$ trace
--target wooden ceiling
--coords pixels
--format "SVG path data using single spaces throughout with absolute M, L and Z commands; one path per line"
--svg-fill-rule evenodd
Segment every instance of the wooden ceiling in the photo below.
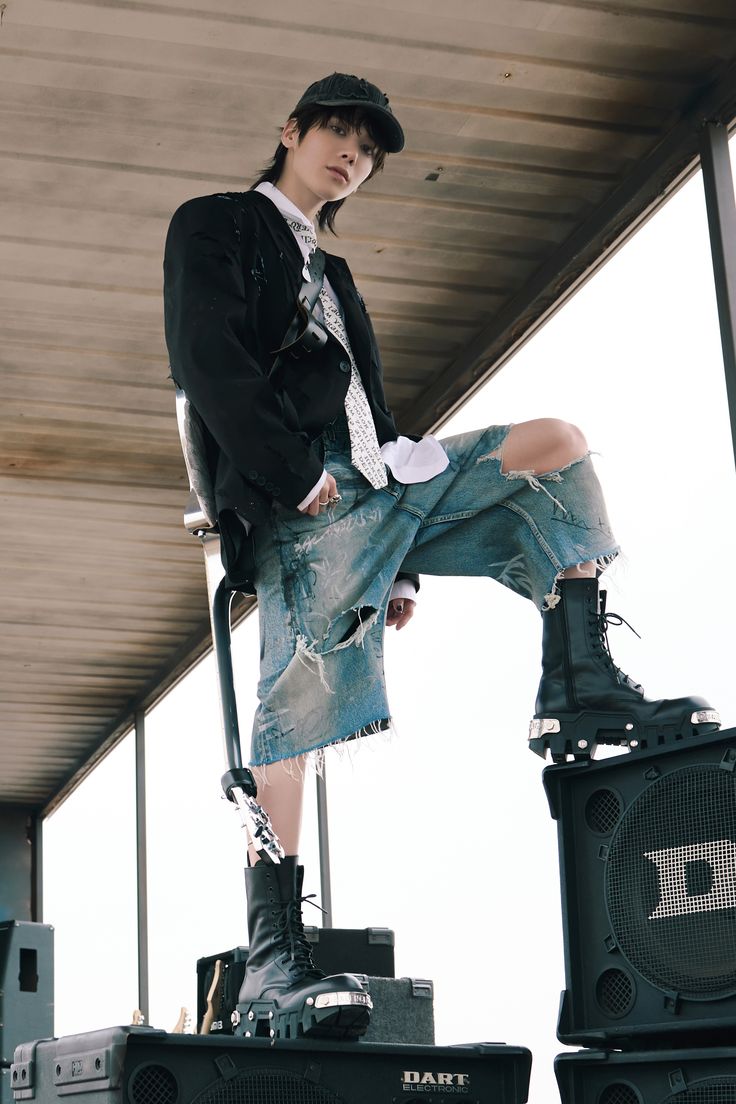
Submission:
M 735 117 L 736 11 L 729 0 L 456 0 L 450 8 L 436 0 L 287 0 L 268 6 L 246 0 L 8 0 L 0 5 L 0 334 L 0 491 L 6 527 L 0 590 L 0 803 L 44 807 L 207 647 L 208 629 L 201 552 L 180 524 L 187 488 L 177 437 L 161 318 L 161 255 L 168 219 L 179 203 L 194 195 L 246 187 L 275 147 L 278 129 L 306 84 L 336 69 L 365 76 L 386 90 L 407 134 L 407 149 L 342 212 L 340 239 L 328 247 L 347 256 L 373 317 L 386 364 L 388 391 L 403 430 L 426 431 L 468 396 L 693 166 L 700 122 Z

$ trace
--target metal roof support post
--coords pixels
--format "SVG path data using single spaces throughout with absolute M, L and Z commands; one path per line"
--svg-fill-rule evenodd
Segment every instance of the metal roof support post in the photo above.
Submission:
M 709 227 L 716 293 L 734 452 L 736 460 L 736 206 L 726 126 L 709 121 L 703 128 L 700 139 L 700 151 Z
M 147 826 L 146 813 L 145 712 L 141 710 L 135 713 L 136 807 L 137 886 L 138 971 L 138 1006 L 144 1017 L 144 1022 L 149 1023 L 148 896 L 147 889 Z
M 320 871 L 320 883 L 322 906 L 324 913 L 323 928 L 332 928 L 331 880 L 329 842 L 326 779 L 326 765 L 323 760 L 321 773 L 317 773 L 316 777 L 317 795 L 317 809 Z
M 32 919 L 39 923 L 43 923 L 43 876 L 44 872 L 43 863 L 43 830 L 44 820 L 37 812 L 32 818 L 29 828 L 29 832 L 32 851 L 32 888 L 31 907 Z

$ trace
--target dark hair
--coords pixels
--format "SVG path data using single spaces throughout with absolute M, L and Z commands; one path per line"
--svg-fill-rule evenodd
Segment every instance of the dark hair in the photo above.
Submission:
M 313 128 L 326 128 L 330 120 L 335 119 L 354 132 L 363 127 L 376 145 L 373 168 L 367 180 L 383 169 L 387 155 L 381 144 L 380 130 L 373 115 L 360 106 L 338 106 L 308 105 L 292 113 L 290 119 L 296 120 L 299 141 Z M 251 186 L 251 190 L 265 181 L 276 185 L 283 172 L 288 148 L 280 142 L 270 163 L 264 167 L 260 175 Z M 318 215 L 318 224 L 321 229 L 328 229 L 335 235 L 334 225 L 336 214 L 346 200 L 327 201 L 323 204 Z

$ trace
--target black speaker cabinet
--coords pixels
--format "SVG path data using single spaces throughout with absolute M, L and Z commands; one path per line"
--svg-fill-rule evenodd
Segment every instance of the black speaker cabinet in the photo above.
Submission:
M 555 1060 L 555 1072 L 559 1086 L 562 1104 L 734 1104 L 736 1100 L 736 1048 L 705 1048 L 625 1053 L 596 1051 L 562 1054 Z
M 360 929 L 324 928 L 305 926 L 305 934 L 312 947 L 313 958 L 317 966 L 329 975 L 344 973 L 363 974 L 371 977 L 395 978 L 395 962 L 394 958 L 395 934 L 391 929 L 376 927 Z
M 48 1104 L 77 1096 L 83 1104 L 393 1104 L 407 1094 L 422 1093 L 422 1099 L 455 1096 L 476 1104 L 523 1104 L 527 1099 L 532 1054 L 524 1048 L 485 1044 L 441 1048 L 397 1045 L 255 1041 L 229 1037 L 171 1035 L 148 1028 L 117 1027 L 81 1035 L 26 1044 L 18 1048 L 11 1074 L 15 1104 L 26 1101 Z
M 553 817 L 558 821 L 566 979 L 557 1035 L 561 1042 L 631 1049 L 651 1046 L 715 1045 L 736 1040 L 736 730 L 731 729 L 664 748 L 628 753 L 604 760 L 572 763 L 547 768 L 543 775 Z
M 0 1064 L 10 1065 L 16 1047 L 20 1042 L 53 1034 L 53 928 L 48 925 L 19 921 L 0 922 Z

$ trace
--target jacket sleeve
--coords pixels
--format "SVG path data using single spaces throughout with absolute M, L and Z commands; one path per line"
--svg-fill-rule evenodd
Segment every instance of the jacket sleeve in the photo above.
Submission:
M 211 196 L 190 200 L 176 211 L 169 227 L 164 258 L 164 300 L 166 337 L 174 380 L 183 388 L 218 445 L 242 476 L 269 496 L 295 508 L 317 482 L 323 469 L 306 435 L 300 431 L 297 413 L 289 399 L 271 384 L 267 371 L 257 359 L 258 340 L 253 291 L 246 286 L 242 260 L 243 235 L 255 233 L 251 215 L 226 196 Z

